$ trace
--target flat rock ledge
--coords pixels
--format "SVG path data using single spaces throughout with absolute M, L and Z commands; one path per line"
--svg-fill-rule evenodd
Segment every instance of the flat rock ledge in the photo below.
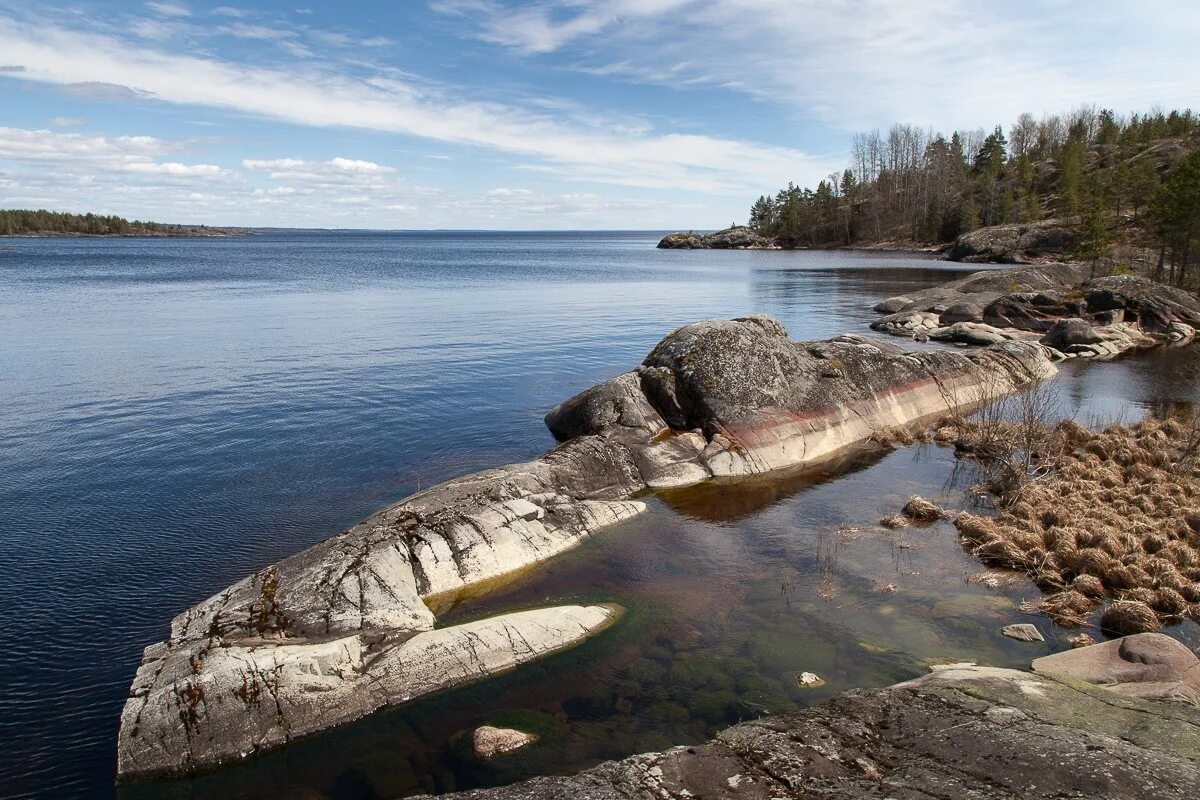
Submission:
M 771 800 L 782 798 L 899 799 L 956 798 L 1027 800 L 1071 797 L 1140 800 L 1182 800 L 1193 797 L 1200 780 L 1200 708 L 1190 704 L 1149 700 L 1130 691 L 1118 693 L 1060 671 L 1028 672 L 963 664 L 939 668 L 926 676 L 888 688 L 848 691 L 820 705 L 796 713 L 770 717 L 728 728 L 708 743 L 606 763 L 573 776 L 538 778 L 511 786 L 444 795 L 459 800 L 614 800 L 664 798 Z M 1050 656 L 1062 665 L 1110 660 L 1090 647 Z M 1160 641 L 1136 643 L 1145 651 L 1162 648 Z M 1126 677 L 1139 666 L 1120 658 Z M 1121 649 L 1120 641 L 1095 646 Z
M 1086 266 L 1069 263 L 1048 263 L 1037 265 L 984 271 L 920 292 L 889 298 L 875 305 L 875 311 L 885 314 L 870 325 L 874 330 L 902 337 L 978 346 L 1005 341 L 1036 341 L 1050 348 L 1058 359 L 1079 357 L 1105 360 L 1135 349 L 1190 344 L 1200 326 L 1200 301 L 1185 291 L 1144 278 L 1132 276 L 1113 276 L 1088 279 Z
M 597 385 L 551 410 L 545 421 L 562 444 L 539 458 L 454 479 L 409 497 L 324 542 L 261 570 L 174 618 L 168 639 L 146 649 L 122 714 L 118 743 L 118 778 L 124 780 L 188 773 L 236 761 L 422 695 L 479 680 L 578 643 L 613 622 L 618 610 L 607 606 L 545 608 L 439 629 L 433 612 L 448 596 L 554 556 L 596 532 L 646 511 L 634 495 L 647 489 L 689 485 L 715 477 L 746 476 L 818 461 L 883 429 L 903 426 L 1055 373 L 1049 349 L 1037 343 L 1008 341 L 974 351 L 907 353 L 894 345 L 853 334 L 822 342 L 792 342 L 780 322 L 764 315 L 686 325 L 665 337 L 637 369 Z

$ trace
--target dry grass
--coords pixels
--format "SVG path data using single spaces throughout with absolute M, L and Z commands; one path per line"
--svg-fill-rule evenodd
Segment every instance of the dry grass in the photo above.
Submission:
M 1097 432 L 1071 421 L 1050 425 L 1040 424 L 1031 413 L 1020 419 L 946 420 L 933 435 L 936 441 L 953 443 L 958 451 L 996 467 L 984 470 L 986 488 L 999 512 L 994 516 L 962 514 L 955 521 L 962 543 L 986 565 L 1027 572 L 1047 596 L 1027 608 L 1043 611 L 1063 626 L 1080 626 L 1105 603 L 1100 627 L 1117 634 L 1155 630 L 1188 617 L 1200 620 L 1200 461 L 1196 418 L 1143 421 L 1131 426 L 1114 425 Z

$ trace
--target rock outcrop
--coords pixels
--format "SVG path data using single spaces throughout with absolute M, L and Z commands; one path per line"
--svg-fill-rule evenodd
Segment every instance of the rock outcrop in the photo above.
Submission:
M 1073 665 L 1097 660 L 1092 646 L 1037 660 L 1038 673 L 965 665 L 942 667 L 923 677 L 888 688 L 849 691 L 813 708 L 742 724 L 724 731 L 709 743 L 605 763 L 574 776 L 536 778 L 516 785 L 448 795 L 456 800 L 626 800 L 637 798 L 863 798 L 987 798 L 997 800 L 1028 800 L 1073 797 L 1126 800 L 1185 800 L 1200 783 L 1200 709 L 1190 704 L 1150 701 L 1128 688 L 1159 680 L 1153 669 L 1112 691 L 1084 682 L 1105 673 L 1084 673 Z M 1166 650 L 1160 641 L 1139 643 L 1140 650 Z M 1123 648 L 1115 641 L 1096 648 Z
M 1049 255 L 1059 256 L 1066 253 L 1075 246 L 1078 236 L 1073 226 L 1064 222 L 1052 220 L 1042 222 L 995 225 L 978 229 L 959 236 L 951 248 L 948 255 L 951 260 L 965 262 L 1027 263 L 1036 258 Z
M 1079 265 L 1053 263 L 1021 268 L 983 271 L 929 290 L 884 300 L 874 308 L 885 315 L 871 324 L 873 329 L 893 335 L 973 345 L 987 345 L 1006 340 L 1037 340 L 1066 357 L 1108 358 L 1136 348 L 1184 344 L 1193 341 L 1200 326 L 1200 302 L 1187 292 L 1140 277 L 1116 276 L 1087 279 Z
M 708 234 L 699 234 L 694 232 L 669 234 L 659 241 L 657 247 L 663 249 L 779 249 L 777 242 L 772 238 L 763 236 L 746 226 L 736 226 Z
M 551 557 L 598 531 L 646 510 L 632 495 L 649 488 L 690 485 L 715 476 L 751 475 L 822 459 L 883 429 L 901 426 L 1054 373 L 1049 351 L 1037 343 L 1007 342 L 969 353 L 939 352 L 906 353 L 896 346 L 854 335 L 821 342 L 791 342 L 781 324 L 768 316 L 688 324 L 664 338 L 638 369 L 597 385 L 550 411 L 545 421 L 562 444 L 536 460 L 464 476 L 418 493 L 313 547 L 264 569 L 176 617 L 167 640 L 147 648 L 123 712 L 118 744 L 118 768 L 121 778 L 183 773 L 236 760 L 418 696 L 480 679 L 579 642 L 614 621 L 619 609 L 608 606 L 542 608 L 438 630 L 434 613 L 443 596 Z

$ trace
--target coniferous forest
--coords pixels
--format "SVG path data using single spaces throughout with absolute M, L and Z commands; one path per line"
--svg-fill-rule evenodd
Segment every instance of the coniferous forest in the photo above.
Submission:
M 885 133 L 874 131 L 853 137 L 850 164 L 841 174 L 832 174 L 812 189 L 790 184 L 772 196 L 760 196 L 750 210 L 750 227 L 788 247 L 823 247 L 890 242 L 901 244 L 941 244 L 980 227 L 1058 219 L 1079 230 L 1074 256 L 1097 259 L 1118 241 L 1159 249 L 1158 270 L 1181 284 L 1195 280 L 1189 265 L 1200 257 L 1200 119 L 1191 110 L 1124 115 L 1083 106 L 1068 114 L 1038 118 L 1024 113 L 1007 129 L 957 131 L 948 136 L 911 125 L 894 125 Z
M 133 221 L 117 216 L 55 212 L 44 210 L 0 209 L 0 236 L 26 235 L 167 236 L 226 235 L 235 231 L 204 226 L 193 226 Z

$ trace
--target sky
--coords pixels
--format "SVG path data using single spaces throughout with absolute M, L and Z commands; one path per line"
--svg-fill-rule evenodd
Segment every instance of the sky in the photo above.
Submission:
M 808 186 L 844 166 L 853 133 L 904 121 L 942 131 L 1008 125 L 1020 112 L 1055 113 L 1086 103 L 1125 112 L 1200 106 L 1200 3 L 1195 0 L 588 0 L 414 0 L 315 2 L 161 0 L 150 2 L 0 0 L 0 207 L 90 211 L 168 222 L 258 226 L 417 229 L 712 229 L 745 220 L 750 201 L 791 181 Z

